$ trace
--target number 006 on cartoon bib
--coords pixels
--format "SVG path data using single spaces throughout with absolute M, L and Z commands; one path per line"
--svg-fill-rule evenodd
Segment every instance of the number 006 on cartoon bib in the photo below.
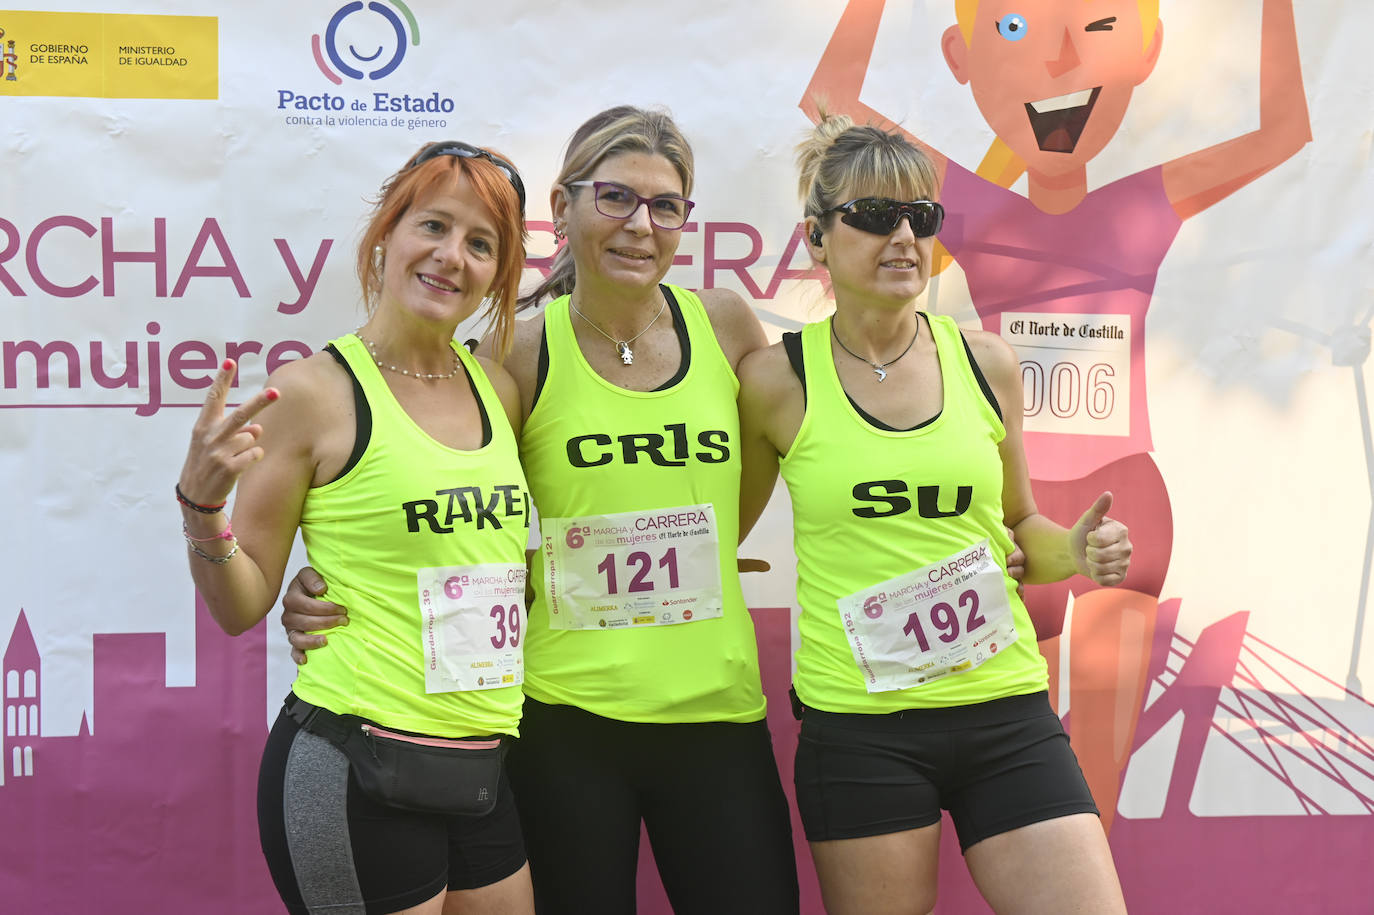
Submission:
M 836 601 L 852 651 L 870 693 L 915 687 L 978 667 L 1017 639 L 1002 567 L 996 562 L 987 539 L 939 562 L 889 580 Z
M 526 568 L 512 564 L 483 564 L 468 566 L 423 568 L 417 572 L 426 693 L 490 689 L 523 683 L 523 633 Z
M 1024 391 L 1024 431 L 1063 434 L 1122 436 L 1130 435 L 1131 350 L 1131 323 L 1129 315 L 1069 314 L 1014 312 L 1003 314 L 1001 334 L 1019 353 Z
M 605 629 L 690 623 L 722 616 L 723 603 L 720 579 L 719 542 L 713 507 L 707 504 L 605 515 L 545 520 L 541 523 L 549 600 L 549 626 L 554 629 Z

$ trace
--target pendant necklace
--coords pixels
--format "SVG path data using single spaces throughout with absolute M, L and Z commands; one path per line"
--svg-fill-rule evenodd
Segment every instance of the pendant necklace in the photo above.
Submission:
M 618 340 L 609 334 L 583 314 L 569 297 L 569 304 L 573 311 L 595 330 L 614 344 L 623 364 L 628 366 L 633 364 L 634 353 L 630 345 L 647 331 L 661 316 L 666 308 L 666 298 L 664 298 L 659 311 L 643 329 L 633 336 L 623 340 Z
M 859 355 L 848 348 L 839 337 L 835 329 L 835 323 L 832 316 L 831 328 L 833 337 L 840 348 L 853 357 L 868 364 L 877 376 L 878 382 L 883 382 L 887 376 L 886 368 L 903 358 L 912 348 L 919 334 L 920 324 L 918 317 L 917 321 L 916 332 L 906 348 L 895 358 L 884 363 L 878 363 Z

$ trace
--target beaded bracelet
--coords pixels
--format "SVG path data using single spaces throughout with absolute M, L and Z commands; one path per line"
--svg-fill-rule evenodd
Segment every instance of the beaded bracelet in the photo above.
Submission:
M 216 505 L 204 505 L 194 502 L 187 497 L 181 490 L 178 482 L 175 486 L 175 490 L 177 501 L 184 506 L 200 513 L 207 514 L 213 514 L 222 511 L 228 502 L 222 502 Z
M 186 540 L 197 543 L 205 543 L 217 540 L 227 540 L 235 539 L 232 530 L 232 523 L 227 524 L 225 529 L 219 533 L 207 538 L 202 538 L 194 537 L 189 534 L 189 530 L 185 522 L 183 522 L 183 534 Z
M 200 548 L 196 541 L 189 537 L 186 538 L 189 549 L 196 555 L 202 558 L 217 564 L 223 564 L 228 562 L 238 551 L 239 547 L 236 540 L 229 553 L 222 556 L 217 556 L 206 552 Z

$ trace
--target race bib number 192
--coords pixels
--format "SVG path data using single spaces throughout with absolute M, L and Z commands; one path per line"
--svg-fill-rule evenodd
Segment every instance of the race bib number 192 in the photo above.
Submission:
M 870 693 L 909 688 L 974 669 L 1017 640 L 1018 635 L 1011 612 L 1003 570 L 994 557 L 987 539 L 939 562 L 881 583 L 836 601 L 853 654 Z

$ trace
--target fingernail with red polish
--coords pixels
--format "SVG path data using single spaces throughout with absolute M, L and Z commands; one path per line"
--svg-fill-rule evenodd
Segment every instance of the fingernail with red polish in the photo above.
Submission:
M 231 370 L 234 366 L 233 360 L 226 358 L 221 365 L 221 369 L 225 371 Z
M 267 389 L 266 396 L 269 401 L 273 401 L 277 400 L 280 396 L 278 389 Z

